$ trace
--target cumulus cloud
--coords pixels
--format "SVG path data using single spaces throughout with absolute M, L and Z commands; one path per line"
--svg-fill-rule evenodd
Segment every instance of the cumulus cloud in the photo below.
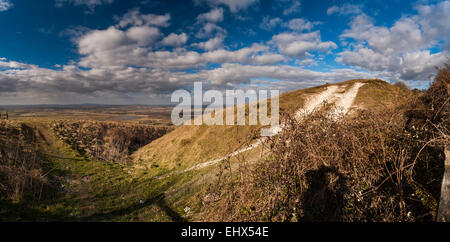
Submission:
M 11 8 L 14 5 L 8 0 L 0 0 L 0 12 L 5 11 Z
M 14 61 L 9 61 L 5 58 L 3 57 L 1 58 L 0 59 L 0 68 L 9 68 L 13 69 L 24 68 L 30 67 L 33 65 L 29 65 L 22 63 Z
M 232 62 L 250 64 L 274 64 L 284 60 L 284 58 L 280 55 L 272 53 L 268 53 L 269 49 L 268 47 L 263 45 L 258 44 L 254 44 L 250 47 L 247 47 L 239 49 L 235 51 L 230 51 L 222 49 L 208 52 L 202 54 L 203 58 L 209 62 L 220 63 L 225 63 Z
M 339 53 L 337 60 L 349 65 L 361 67 L 373 71 L 387 70 L 397 73 L 399 77 L 405 80 L 425 80 L 432 71 L 434 66 L 440 65 L 446 60 L 447 52 L 444 47 L 444 51 L 432 54 L 430 49 L 437 46 L 440 42 L 439 37 L 445 36 L 450 37 L 450 27 L 444 23 L 450 21 L 450 17 L 446 13 L 450 12 L 450 1 L 446 1 L 433 5 L 420 5 L 416 6 L 418 13 L 417 15 L 403 17 L 397 21 L 390 27 L 380 26 L 376 26 L 373 19 L 363 13 L 355 17 L 350 24 L 350 29 L 346 30 L 341 36 L 344 39 L 352 39 L 357 41 L 352 48 Z M 450 38 L 444 38 L 444 45 L 448 40 Z
M 259 27 L 263 29 L 268 31 L 272 30 L 276 27 L 280 26 L 286 28 L 296 31 L 300 32 L 305 31 L 310 31 L 316 26 L 321 24 L 321 22 L 316 21 L 312 22 L 306 19 L 302 18 L 293 18 L 288 21 L 284 22 L 281 18 L 277 17 L 272 18 L 269 16 L 265 16 Z
M 373 24 L 374 20 L 366 15 L 363 14 L 356 17 L 351 23 L 351 28 L 343 33 L 340 37 L 347 38 L 351 38 L 360 41 L 366 42 L 368 46 L 378 52 L 386 54 L 396 54 L 401 52 L 420 49 L 429 47 L 435 44 L 428 36 L 424 34 L 419 25 L 413 18 L 403 18 L 396 22 L 393 26 L 389 28 L 382 26 L 376 26 Z
M 139 9 L 140 8 L 134 8 L 126 13 L 125 15 L 119 18 L 115 17 L 119 21 L 117 25 L 118 27 L 123 28 L 130 26 L 138 26 L 145 25 L 159 27 L 167 27 L 171 24 L 169 22 L 171 17 L 168 13 L 163 15 L 147 14 L 142 14 Z
M 228 7 L 232 13 L 236 13 L 240 11 L 245 10 L 252 5 L 260 1 L 258 0 L 195 0 L 196 3 L 206 3 L 212 6 L 217 6 L 224 5 Z
M 105 30 L 95 30 L 90 32 L 81 38 L 78 43 L 79 52 L 84 55 L 113 50 L 129 46 L 133 47 L 138 46 L 145 46 L 155 42 L 161 35 L 159 29 L 153 27 L 145 26 L 134 26 L 125 31 L 119 30 L 114 27 L 110 27 Z
M 293 30 L 301 32 L 302 31 L 307 30 L 309 31 L 314 28 L 314 26 L 318 25 L 321 23 L 319 22 L 312 22 L 308 20 L 301 18 L 296 18 L 292 19 L 287 23 L 284 25 L 292 30 Z
M 143 25 L 139 25 L 130 27 L 126 29 L 118 29 L 115 25 L 103 30 L 94 30 L 79 38 L 77 43 L 78 51 L 82 56 L 78 64 L 87 68 L 122 68 L 135 67 L 169 69 L 184 69 L 204 66 L 210 63 L 233 63 L 258 64 L 270 64 L 277 63 L 284 60 L 283 56 L 273 53 L 271 53 L 268 46 L 257 44 L 232 51 L 218 48 L 222 46 L 224 35 L 219 35 L 207 41 L 193 44 L 195 46 L 208 51 L 201 53 L 181 48 L 170 51 L 156 50 L 154 44 L 163 36 L 157 27 Z M 186 43 L 188 37 L 185 33 L 177 34 L 171 33 L 159 42 L 163 45 L 168 45 L 176 47 L 180 47 Z
M 284 91 L 357 78 L 380 78 L 392 81 L 401 80 L 425 80 L 435 65 L 440 65 L 447 55 L 449 26 L 447 25 L 449 8 L 448 1 L 434 5 L 419 5 L 415 7 L 417 14 L 412 16 L 404 16 L 390 26 L 377 26 L 372 18 L 362 13 L 353 16 L 348 29 L 339 37 L 348 43 L 338 55 L 337 61 L 352 67 L 322 71 L 308 70 L 306 66 L 317 65 L 322 57 L 338 47 L 334 42 L 322 39 L 320 31 L 312 31 L 320 23 L 298 18 L 288 20 L 266 17 L 260 27 L 270 29 L 277 27 L 285 28 L 287 32 L 275 33 L 270 41 L 225 46 L 226 30 L 219 26 L 222 21 L 225 10 L 219 7 L 228 5 L 215 1 L 212 9 L 201 14 L 193 22 L 194 28 L 184 32 L 178 29 L 172 33 L 166 31 L 171 19 L 170 15 L 143 14 L 139 9 L 133 9 L 115 20 L 109 27 L 95 30 L 82 27 L 69 28 L 63 35 L 71 36 L 80 58 L 54 68 L 45 68 L 0 57 L 0 103 L 38 102 L 45 103 L 65 102 L 104 102 L 110 100 L 122 103 L 147 103 L 151 100 L 165 100 L 173 90 L 186 87 L 199 80 L 210 83 L 212 88 L 239 87 L 242 83 L 255 87 L 262 85 L 280 89 Z M 164 48 L 169 45 L 175 48 Z
M 190 73 L 182 71 L 174 72 L 158 69 L 147 69 L 132 67 L 121 69 L 95 68 L 89 70 L 81 69 L 73 65 L 66 65 L 60 70 L 54 70 L 45 68 L 31 67 L 24 69 L 13 69 L 6 73 L 0 73 L 0 83 L 3 87 L 0 92 L 4 93 L 0 99 L 8 98 L 7 93 L 26 93 L 31 96 L 46 97 L 52 97 L 53 101 L 59 98 L 66 102 L 71 100 L 75 96 L 81 96 L 83 101 L 98 97 L 125 97 L 154 94 L 166 95 L 177 89 L 189 86 L 195 81 L 202 80 L 210 82 L 213 87 L 223 87 L 231 84 L 246 83 L 255 78 L 264 77 L 291 82 L 297 82 L 297 88 L 306 85 L 312 86 L 325 82 L 334 82 L 359 77 L 374 77 L 369 74 L 352 70 L 335 70 L 329 73 L 313 71 L 291 66 L 268 65 L 264 66 L 231 63 L 223 65 L 219 68 L 201 70 L 195 73 Z
M 197 18 L 198 21 L 217 22 L 222 22 L 224 17 L 223 12 L 223 8 L 215 8 L 217 9 L 212 9 L 211 11 L 206 13 L 200 14 Z
M 92 31 L 93 30 L 83 26 L 72 26 L 70 27 L 65 29 L 60 32 L 59 35 L 62 37 L 68 37 L 72 42 L 76 44 L 80 38 L 90 31 Z
M 221 27 L 214 23 L 209 22 L 205 22 L 207 23 L 204 23 L 195 36 L 198 38 L 208 38 L 214 35 L 218 35 L 225 36 L 227 32 L 224 28 Z
M 193 46 L 194 46 L 201 49 L 208 50 L 214 50 L 223 47 L 223 36 L 216 36 L 216 37 L 209 39 L 206 41 L 198 43 L 194 43 Z
M 362 13 L 362 5 L 358 5 L 346 3 L 341 6 L 339 6 L 335 5 L 327 9 L 327 15 L 331 15 L 335 14 L 340 15 L 347 15 L 358 14 Z
M 195 37 L 200 38 L 211 38 L 214 34 L 218 36 L 225 36 L 226 34 L 226 30 L 216 24 L 223 21 L 223 9 L 221 8 L 215 8 L 217 9 L 213 9 L 209 12 L 201 14 L 197 17 L 197 25 L 203 26 L 199 28 L 198 32 Z
M 168 46 L 178 47 L 183 45 L 187 42 L 188 36 L 184 33 L 178 34 L 172 33 L 170 34 L 162 40 L 162 44 Z
M 298 64 L 302 65 L 307 66 L 317 65 L 317 63 L 315 59 L 311 58 L 308 58 L 304 59 L 298 62 Z
M 269 16 L 265 16 L 267 17 L 264 17 L 262 22 L 259 27 L 265 30 L 271 30 L 277 26 L 281 25 L 283 21 L 282 20 L 281 18 L 277 17 L 272 18 Z
M 288 2 L 289 6 L 284 8 L 283 13 L 283 15 L 287 15 L 300 11 L 301 6 L 301 2 L 298 0 L 288 0 L 283 2 Z
M 318 85 L 326 82 L 330 83 L 357 78 L 382 78 L 389 77 L 382 74 L 374 74 L 348 69 L 335 69 L 328 72 L 313 71 L 290 65 L 260 65 L 237 63 L 226 63 L 217 68 L 211 69 L 202 69 L 195 73 L 183 71 L 172 71 L 159 68 L 131 67 L 114 67 L 110 66 L 87 69 L 82 69 L 75 65 L 64 65 L 61 69 L 56 70 L 31 66 L 21 63 L 23 68 L 11 69 L 6 72 L 0 72 L 0 82 L 2 94 L 0 98 L 4 103 L 10 100 L 16 104 L 32 100 L 34 102 L 48 103 L 99 102 L 110 100 L 121 103 L 131 103 L 155 101 L 167 98 L 175 89 L 190 87 L 196 81 L 202 80 L 210 83 L 211 88 L 235 87 L 240 88 L 239 83 L 259 84 L 251 80 L 261 78 L 268 78 L 280 81 L 274 82 L 265 82 L 266 86 L 284 91 Z M 267 48 L 263 46 L 252 46 L 250 50 L 243 50 L 237 53 L 233 53 L 235 60 L 241 62 L 248 58 L 247 53 L 257 50 L 263 51 Z M 227 51 L 211 52 L 207 58 L 220 59 L 227 55 Z M 192 58 L 200 58 L 193 52 L 184 56 L 177 62 Z M 252 63 L 263 63 L 265 58 L 263 54 Z M 174 52 L 155 53 L 156 54 L 169 56 Z M 267 59 L 277 58 L 272 54 Z M 259 81 L 260 84 L 265 81 Z
M 264 77 L 278 80 L 298 82 L 309 81 L 315 82 L 317 86 L 317 82 L 338 82 L 342 80 L 348 80 L 356 77 L 361 78 L 372 78 L 376 76 L 374 75 L 349 69 L 336 69 L 329 72 L 319 72 L 288 65 L 278 65 L 260 66 L 236 64 L 224 64 L 222 67 L 211 70 L 207 70 L 200 72 L 200 76 L 204 76 L 214 84 L 238 83 L 247 82 L 249 79 L 257 77 Z
M 269 31 L 273 29 L 278 26 L 279 26 L 300 32 L 305 31 L 309 31 L 313 29 L 313 28 L 322 23 L 317 21 L 313 22 L 303 18 L 295 18 L 288 20 L 290 21 L 284 22 L 281 18 L 277 17 L 272 18 L 269 16 L 265 16 L 267 17 L 264 17 L 262 22 L 259 27 L 265 30 Z
M 61 7 L 65 4 L 72 4 L 76 6 L 83 5 L 87 6 L 90 10 L 92 12 L 95 8 L 97 6 L 105 4 L 110 4 L 115 1 L 113 0 L 56 0 L 55 2 L 55 6 L 60 7 Z
M 450 45 L 450 25 L 448 24 L 450 21 L 450 14 L 448 14 L 450 11 L 450 1 L 445 1 L 435 5 L 417 5 L 415 7 L 419 14 L 413 18 L 417 21 L 426 35 L 431 39 L 436 39 L 440 37 L 444 37 L 444 41 L 443 45 L 445 50 L 450 51 L 450 49 L 444 47 Z
M 420 51 L 405 53 L 400 60 L 400 66 L 401 74 L 400 78 L 404 80 L 424 80 L 432 73 L 435 66 L 439 66 L 447 60 L 448 53 L 442 53 L 430 54 L 430 50 L 423 50 L 425 51 Z
M 320 31 L 314 31 L 316 32 L 304 33 L 284 33 L 276 35 L 272 37 L 272 42 L 276 44 L 280 52 L 286 55 L 295 57 L 300 58 L 304 57 L 308 51 L 326 51 L 330 49 L 334 49 L 338 46 L 332 41 L 321 42 Z

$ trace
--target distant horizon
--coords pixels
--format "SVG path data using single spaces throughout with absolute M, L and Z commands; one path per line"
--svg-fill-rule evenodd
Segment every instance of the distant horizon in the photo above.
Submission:
M 174 106 L 177 104 L 112 104 L 92 103 L 85 103 L 75 104 L 77 103 L 71 104 L 60 104 L 50 103 L 48 104 L 12 104 L 6 105 L 0 104 L 0 109 L 4 107 L 29 107 L 48 106 L 56 106 L 54 107 L 61 106 L 109 106 Z
M 163 103 L 155 104 L 147 103 L 149 104 L 139 103 L 124 103 L 120 104 L 96 103 L 62 103 L 64 104 L 52 103 L 30 104 L 1 104 L 0 102 L 0 108 L 5 107 L 28 107 L 51 106 L 65 106 L 63 107 L 72 106 L 158 106 L 173 107 L 177 105 L 177 103 L 174 103 L 170 102 L 168 103 Z M 280 94 L 287 92 L 303 89 L 307 88 L 316 87 L 316 86 L 309 86 L 307 87 L 301 88 L 280 92 Z M 422 86 L 422 88 L 413 88 L 409 86 L 408 86 L 411 90 L 416 89 L 421 90 L 425 90 L 429 88 L 429 86 Z M 170 101 L 170 98 L 167 94 L 167 100 Z M 433 80 L 429 80 L 429 84 L 431 84 Z M 336 84 L 340 82 L 335 82 L 337 83 L 328 83 L 329 84 Z M 324 84 L 317 85 L 317 86 L 321 86 L 326 84 L 327 83 Z M 392 85 L 396 83 L 391 83 L 387 82 Z M 345 80 L 341 82 L 344 82 L 349 80 Z M 358 79 L 363 79 L 361 78 L 355 78 Z

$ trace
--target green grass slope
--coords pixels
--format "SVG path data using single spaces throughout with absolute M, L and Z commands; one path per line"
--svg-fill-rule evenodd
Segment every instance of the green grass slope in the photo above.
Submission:
M 221 157 L 243 147 L 259 137 L 259 130 L 262 126 L 252 126 L 248 125 L 242 126 L 203 126 L 180 126 L 173 131 L 143 147 L 134 154 L 134 160 L 140 164 L 149 167 L 164 167 L 169 170 L 185 168 L 213 159 Z M 404 90 L 378 79 L 367 80 L 357 79 L 335 84 L 330 84 L 284 93 L 280 95 L 280 113 L 291 113 L 302 108 L 308 96 L 325 90 L 328 85 L 337 85 L 341 86 L 346 85 L 348 89 L 356 82 L 360 82 L 367 83 L 360 90 L 355 100 L 355 104 L 363 108 L 369 108 L 382 105 L 389 105 L 409 95 L 410 91 Z
M 101 160 L 84 155 L 59 138 L 51 129 L 49 122 L 33 121 L 27 120 L 26 126 L 32 128 L 36 134 L 35 145 L 38 149 L 38 156 L 42 163 L 42 173 L 49 181 L 48 186 L 52 195 L 33 200 L 27 199 L 8 200 L 0 199 L 2 209 L 0 213 L 4 221 L 162 221 L 185 221 L 198 220 L 197 216 L 203 204 L 206 185 L 215 179 L 217 173 L 225 163 L 220 163 L 198 170 L 181 173 L 172 173 L 215 158 L 221 157 L 247 145 L 258 138 L 260 126 L 181 126 L 141 148 L 133 154 L 134 163 L 119 163 Z M 382 105 L 389 105 L 413 92 L 403 90 L 380 80 L 353 80 L 331 85 L 345 85 L 349 87 L 355 82 L 366 82 L 357 95 L 355 102 L 362 107 L 369 108 Z M 325 90 L 327 85 L 285 93 L 280 96 L 280 113 L 294 112 L 303 106 L 308 96 Z M 247 161 L 261 159 L 263 147 L 242 154 Z M 239 157 L 234 157 L 229 161 L 232 166 L 238 166 Z M 156 177 L 164 174 L 173 174 L 157 179 Z

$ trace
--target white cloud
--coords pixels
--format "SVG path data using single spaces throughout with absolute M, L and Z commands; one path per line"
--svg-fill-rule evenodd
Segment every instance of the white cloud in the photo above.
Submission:
M 290 6 L 284 9 L 283 11 L 283 15 L 287 15 L 300 11 L 301 6 L 301 2 L 298 0 L 293 0 L 290 2 Z
M 308 31 L 312 29 L 315 26 L 321 23 L 319 22 L 311 22 L 308 20 L 301 18 L 296 18 L 292 19 L 287 23 L 284 25 L 291 29 L 297 31 L 302 32 L 300 31 L 308 30 Z
M 136 26 L 129 28 L 126 32 L 126 36 L 131 40 L 136 42 L 139 46 L 146 46 L 155 42 L 161 35 L 161 34 L 158 28 L 146 26 Z
M 79 52 L 82 54 L 88 54 L 93 53 L 97 51 L 101 51 L 114 49 L 120 46 L 125 43 L 127 38 L 126 35 L 123 31 L 119 30 L 114 27 L 110 27 L 105 30 L 95 30 L 89 33 L 81 38 L 78 44 Z
M 268 31 L 273 29 L 278 26 L 280 26 L 291 29 L 292 30 L 300 32 L 307 30 L 309 31 L 321 23 L 317 21 L 313 22 L 303 18 L 295 18 L 288 20 L 290 21 L 284 22 L 281 18 L 277 17 L 271 18 L 269 16 L 265 16 L 267 17 L 264 17 L 262 23 L 260 24 L 260 28 L 261 28 Z
M 332 70 L 329 72 L 321 72 L 313 71 L 297 67 L 286 65 L 278 65 L 260 66 L 236 64 L 224 64 L 222 67 L 211 70 L 207 70 L 200 72 L 200 76 L 205 76 L 205 78 L 215 84 L 239 83 L 246 82 L 251 78 L 262 77 L 270 78 L 279 80 L 299 82 L 307 81 L 318 82 L 338 82 L 343 80 L 347 80 L 355 78 L 372 78 L 375 76 L 364 72 L 359 72 L 349 69 L 340 69 Z
M 223 9 L 221 8 L 215 8 L 217 9 L 212 9 L 211 11 L 206 13 L 200 14 L 197 18 L 198 21 L 217 22 L 222 22 L 224 17 Z
M 379 71 L 393 69 L 397 66 L 400 61 L 398 58 L 390 58 L 385 56 L 370 49 L 366 48 L 361 48 L 354 51 L 344 51 L 340 53 L 337 60 L 345 63 L 349 65 L 358 66 L 374 71 Z
M 0 12 L 5 11 L 11 8 L 14 5 L 8 0 L 0 0 Z
M 264 54 L 262 55 L 258 55 L 254 57 L 256 63 L 262 65 L 266 65 L 279 63 L 284 61 L 288 59 L 284 56 L 279 54 Z
M 315 60 L 311 58 L 307 58 L 307 59 L 302 60 L 298 63 L 301 65 L 308 66 L 317 65 L 317 64 L 316 60 Z
M 195 23 L 203 26 L 198 30 L 198 32 L 196 35 L 197 38 L 210 38 L 215 34 L 218 36 L 225 36 L 226 34 L 226 30 L 216 24 L 223 21 L 223 9 L 221 8 L 215 8 L 217 9 L 213 9 L 209 12 L 201 14 L 197 17 L 197 23 Z
M 193 45 L 208 51 L 200 53 L 181 48 L 169 51 L 154 50 L 156 42 L 162 35 L 157 28 L 148 26 L 133 26 L 124 31 L 113 26 L 103 30 L 95 30 L 90 32 L 79 38 L 77 45 L 79 53 L 82 55 L 79 65 L 90 68 L 100 68 L 107 67 L 120 68 L 137 67 L 168 69 L 183 69 L 203 66 L 209 63 L 235 63 L 258 64 L 270 64 L 277 63 L 285 59 L 284 58 L 269 51 L 269 47 L 259 44 L 254 44 L 250 47 L 246 47 L 232 51 L 223 49 L 216 49 L 222 46 L 223 35 L 219 35 L 214 38 L 204 42 L 198 43 Z M 185 33 L 179 34 L 172 33 L 165 38 L 160 43 L 163 45 L 169 45 L 178 47 L 186 43 L 188 37 Z
M 431 39 L 436 39 L 440 37 L 444 37 L 444 45 L 450 44 L 450 25 L 448 24 L 450 21 L 450 1 L 446 1 L 433 5 L 417 5 L 416 8 L 419 14 L 413 18 L 417 21 L 426 35 Z
M 426 80 L 433 71 L 435 66 L 439 66 L 446 61 L 447 61 L 448 53 L 441 53 L 431 54 L 427 49 L 423 51 L 418 51 L 409 53 L 405 53 L 400 60 L 401 79 L 406 80 Z
M 122 31 L 112 26 L 105 30 L 95 30 L 88 33 L 86 35 L 79 39 L 78 46 L 80 54 L 86 55 L 90 54 L 99 53 L 104 53 L 107 51 L 113 51 L 119 49 L 123 49 L 127 47 L 133 48 L 137 46 L 145 46 L 155 42 L 161 35 L 160 31 L 156 28 L 147 26 L 135 26 L 130 28 L 126 31 Z
M 326 51 L 330 49 L 334 49 L 338 47 L 335 43 L 330 41 L 325 42 L 321 42 L 320 31 L 317 31 L 309 33 L 284 33 L 276 35 L 272 37 L 272 42 L 276 44 L 280 52 L 287 55 L 299 58 L 304 57 L 308 51 Z
M 359 41 L 367 42 L 368 46 L 378 52 L 381 52 L 387 54 L 396 54 L 401 52 L 426 48 L 430 47 L 435 44 L 430 37 L 423 32 L 417 22 L 412 18 L 403 18 L 395 22 L 393 26 L 389 28 L 382 26 L 375 26 L 372 19 L 366 15 L 364 14 L 358 16 L 352 21 L 350 29 L 346 31 L 340 36 L 344 38 L 352 38 Z
M 178 47 L 183 45 L 187 42 L 188 36 L 184 33 L 178 34 L 172 33 L 170 34 L 162 40 L 162 44 L 167 46 L 171 46 Z
M 282 20 L 282 19 L 278 17 L 272 18 L 269 17 L 269 16 L 265 16 L 267 17 L 264 17 L 262 23 L 260 24 L 260 28 L 267 30 L 271 30 L 277 26 L 281 25 L 283 21 Z
M 82 5 L 86 5 L 90 10 L 91 12 L 94 11 L 95 7 L 101 5 L 106 4 L 110 4 L 115 1 L 113 0 L 55 0 L 55 4 L 57 7 L 61 7 L 65 4 L 72 4 L 76 6 Z
M 80 38 L 92 30 L 86 27 L 82 26 L 72 26 L 68 28 L 63 30 L 58 34 L 62 37 L 66 37 L 70 38 L 71 41 L 76 44 L 77 43 L 78 43 L 79 38 Z
M 345 51 L 340 53 L 337 60 L 345 63 L 349 65 L 358 66 L 373 71 L 388 71 L 397 74 L 399 79 L 406 80 L 424 80 L 428 79 L 429 75 L 434 72 L 434 67 L 439 66 L 446 61 L 447 57 L 446 53 L 441 53 L 431 54 L 429 50 L 409 52 L 399 56 L 386 56 L 366 48 L 362 48 L 355 51 Z
M 391 27 L 379 26 L 375 26 L 373 19 L 364 14 L 361 14 L 355 17 L 350 24 L 350 29 L 346 30 L 340 37 L 344 39 L 352 39 L 357 41 L 349 46 L 354 47 L 339 53 L 337 60 L 349 65 L 361 67 L 371 71 L 377 71 L 386 70 L 397 74 L 399 78 L 406 80 L 425 80 L 433 71 L 433 67 L 441 65 L 446 59 L 446 56 L 450 53 L 444 48 L 450 36 L 450 27 L 443 23 L 450 21 L 450 17 L 446 14 L 450 11 L 450 1 L 445 1 L 434 5 L 417 5 L 416 8 L 419 14 L 411 16 L 404 16 L 394 23 Z M 432 54 L 430 49 L 439 45 L 442 40 L 444 36 L 443 51 Z
M 175 33 L 162 34 L 160 29 L 170 25 L 170 14 L 160 15 L 142 13 L 137 9 L 133 9 L 123 16 L 116 18 L 116 24 L 108 28 L 96 30 L 76 27 L 66 31 L 68 35 L 72 36 L 81 58 L 66 65 L 59 65 L 52 69 L 19 62 L 0 57 L 0 102 L 18 103 L 27 100 L 49 103 L 62 102 L 103 102 L 110 100 L 121 102 L 147 102 L 145 98 L 158 94 L 158 100 L 176 89 L 192 85 L 194 81 L 202 80 L 210 83 L 215 87 L 234 86 L 239 87 L 240 83 L 257 86 L 263 84 L 270 87 L 288 90 L 358 78 L 380 78 L 392 81 L 401 80 L 425 80 L 433 70 L 433 65 L 441 65 L 447 54 L 449 28 L 448 24 L 449 1 L 433 5 L 416 5 L 417 15 L 406 15 L 390 26 L 376 26 L 374 20 L 363 14 L 353 17 L 349 28 L 340 35 L 342 40 L 350 43 L 338 56 L 337 60 L 350 66 L 359 67 L 354 69 L 335 69 L 324 71 L 307 70 L 305 66 L 318 65 L 323 57 L 338 46 L 332 41 L 322 41 L 320 31 L 309 32 L 319 23 L 299 18 L 291 19 L 285 23 L 280 19 L 265 17 L 262 26 L 272 29 L 277 26 L 290 29 L 289 32 L 275 33 L 270 41 L 244 45 L 238 44 L 230 46 L 223 45 L 227 31 L 218 25 L 223 19 L 223 11 L 218 10 L 221 3 L 213 4 L 213 9 L 193 20 L 194 27 L 200 28 L 199 33 L 195 33 L 196 28 L 190 29 L 185 33 L 177 29 Z M 188 32 L 206 39 L 187 45 Z M 265 78 L 279 81 L 264 81 Z M 164 48 L 165 45 L 178 48 Z
M 197 38 L 208 38 L 214 35 L 214 34 L 217 35 L 225 36 L 227 32 L 224 28 L 221 27 L 214 23 L 209 22 L 205 22 L 207 23 L 204 23 L 202 27 L 201 27 L 196 35 Z
M 167 27 L 171 24 L 169 22 L 171 17 L 168 13 L 164 15 L 146 14 L 142 14 L 138 8 L 134 8 L 126 13 L 125 15 L 120 18 L 116 18 L 119 22 L 117 26 L 121 28 L 124 28 L 130 26 L 138 26 L 145 25 L 159 27 Z
M 327 9 L 327 15 L 331 15 L 335 14 L 342 15 L 347 15 L 358 14 L 362 13 L 362 5 L 358 5 L 346 3 L 341 6 L 339 6 L 335 5 Z
M 221 36 L 217 36 L 215 37 L 210 39 L 204 42 L 196 43 L 195 43 L 192 45 L 201 49 L 208 50 L 214 50 L 223 47 L 223 37 Z
M 30 65 L 14 61 L 8 61 L 7 58 L 2 57 L 1 59 L 0 57 L 0 67 L 7 68 L 16 69 L 20 69 L 33 67 L 34 66 Z
M 250 47 L 247 47 L 239 49 L 235 51 L 230 51 L 222 49 L 209 52 L 203 54 L 202 56 L 206 61 L 216 63 L 232 63 L 257 64 L 273 64 L 278 63 L 286 59 L 280 55 L 268 52 L 269 48 L 266 46 L 258 44 L 254 44 Z
M 190 85 L 194 82 L 200 80 L 208 81 L 215 87 L 219 88 L 231 84 L 248 83 L 250 79 L 265 77 L 283 81 L 272 84 L 274 88 L 286 89 L 312 86 L 325 82 L 336 82 L 353 78 L 370 77 L 374 76 L 367 73 L 344 69 L 331 71 L 326 73 L 302 69 L 303 68 L 284 65 L 268 65 L 264 66 L 230 63 L 211 70 L 201 70 L 195 74 L 181 71 L 174 72 L 160 69 L 149 69 L 136 67 L 118 68 L 94 68 L 89 70 L 81 69 L 74 65 L 66 65 L 58 70 L 29 66 L 23 69 L 12 69 L 6 72 L 0 72 L 0 85 L 2 85 L 0 99 L 3 103 L 7 100 L 17 103 L 27 99 L 47 103 L 67 103 L 93 101 L 101 102 L 111 97 L 116 101 L 137 102 L 132 97 L 142 95 L 158 94 L 163 95 L 168 94 L 172 91 Z M 16 100 L 12 97 L 16 95 Z
M 258 0 L 196 0 L 197 3 L 205 2 L 209 4 L 210 5 L 215 6 L 224 5 L 228 7 L 232 13 L 236 13 L 240 11 L 245 10 L 252 5 L 260 1 Z

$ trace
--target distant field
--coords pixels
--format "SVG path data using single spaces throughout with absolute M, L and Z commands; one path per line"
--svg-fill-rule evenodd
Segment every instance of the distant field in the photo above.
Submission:
M 79 105 L 57 106 L 40 106 L 12 106 L 0 107 L 0 111 L 3 115 L 8 110 L 9 118 L 11 120 L 40 120 L 44 121 L 61 119 L 66 120 L 85 120 L 108 121 L 130 122 L 142 124 L 163 125 L 171 125 L 170 116 L 172 107 L 168 106 L 153 106 L 137 105 L 117 106 L 95 105 Z

